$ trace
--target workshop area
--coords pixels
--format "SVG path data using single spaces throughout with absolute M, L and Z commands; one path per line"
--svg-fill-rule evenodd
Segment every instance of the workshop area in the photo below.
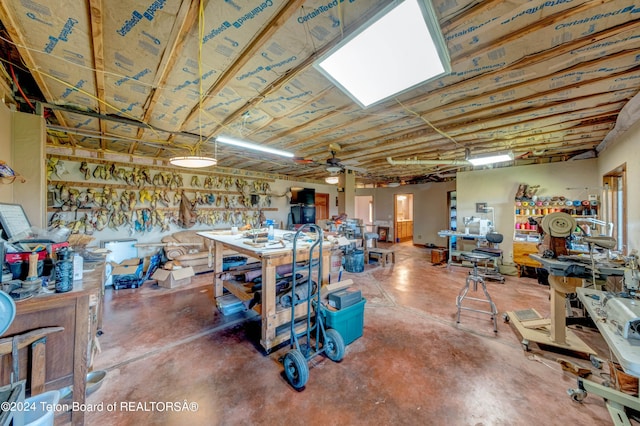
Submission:
M 524 352 L 518 336 L 501 318 L 495 334 L 490 316 L 465 312 L 456 324 L 455 300 L 468 272 L 465 267 L 448 271 L 444 265 L 432 265 L 428 251 L 407 243 L 397 245 L 397 262 L 393 270 L 367 264 L 363 273 L 346 273 L 367 300 L 363 336 L 350 344 L 340 364 L 321 356 L 312 362 L 310 378 L 303 393 L 288 386 L 280 360 L 288 347 L 265 354 L 259 344 L 260 324 L 251 311 L 224 316 L 212 309 L 212 290 L 205 275 L 197 278 L 188 288 L 168 293 L 153 287 L 143 287 L 136 293 L 108 291 L 105 317 L 112 326 L 101 338 L 102 352 L 95 367 L 109 370 L 109 380 L 86 401 L 92 403 L 125 399 L 140 401 L 194 401 L 200 405 L 196 413 L 123 412 L 109 413 L 87 413 L 87 424 L 144 424 L 152 422 L 169 425 L 188 424 L 313 424 L 317 423 L 356 424 L 500 424 L 519 425 L 542 424 L 611 424 L 610 418 L 602 398 L 590 396 L 582 403 L 573 402 L 566 390 L 577 387 L 577 375 L 559 361 L 590 371 L 597 379 L 606 378 L 607 368 L 595 369 L 587 358 L 544 350 L 532 344 L 530 352 Z M 508 278 L 505 284 L 491 282 L 487 285 L 500 311 L 534 308 L 544 315 L 549 313 L 549 287 L 538 284 L 536 278 Z M 570 326 L 605 357 L 609 350 L 597 331 Z

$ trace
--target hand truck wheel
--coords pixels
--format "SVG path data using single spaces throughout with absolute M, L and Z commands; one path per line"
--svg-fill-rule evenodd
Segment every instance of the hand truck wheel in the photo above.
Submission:
M 283 361 L 285 375 L 290 384 L 296 389 L 300 389 L 304 387 L 309 377 L 309 371 L 306 358 L 298 349 L 293 349 L 285 354 Z
M 344 341 L 342 337 L 338 331 L 334 329 L 326 329 L 325 334 L 324 349 L 326 354 L 329 359 L 335 362 L 339 362 L 343 359 L 345 351 L 345 346 Z

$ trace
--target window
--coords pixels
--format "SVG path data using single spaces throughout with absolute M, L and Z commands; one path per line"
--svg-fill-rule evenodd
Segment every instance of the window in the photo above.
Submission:
M 626 163 L 603 177 L 604 189 L 602 203 L 602 215 L 601 219 L 607 222 L 611 222 L 614 224 L 613 235 L 617 242 L 616 250 L 620 251 L 626 256 L 628 247 L 627 240 L 627 229 L 626 198 L 627 194 L 626 187 Z

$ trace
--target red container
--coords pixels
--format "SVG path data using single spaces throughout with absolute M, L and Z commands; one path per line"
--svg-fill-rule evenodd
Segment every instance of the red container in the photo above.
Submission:
M 21 261 L 24 262 L 29 262 L 29 257 L 33 252 L 21 252 L 19 253 L 6 253 L 5 258 L 6 263 L 13 263 Z M 38 260 L 44 260 L 47 255 L 47 250 L 43 250 L 38 252 Z

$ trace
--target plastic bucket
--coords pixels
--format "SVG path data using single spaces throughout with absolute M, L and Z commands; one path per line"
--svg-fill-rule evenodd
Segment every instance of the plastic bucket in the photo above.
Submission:
M 335 273 L 335 272 L 339 272 L 342 265 L 342 255 L 340 254 L 332 254 L 330 260 L 330 272 Z
M 55 407 L 58 403 L 60 398 L 60 392 L 56 390 L 52 391 L 48 391 L 26 399 L 25 402 L 30 409 L 24 412 L 24 426 L 53 426 L 54 424 Z
M 355 250 L 345 255 L 345 270 L 348 272 L 364 272 L 364 250 Z

